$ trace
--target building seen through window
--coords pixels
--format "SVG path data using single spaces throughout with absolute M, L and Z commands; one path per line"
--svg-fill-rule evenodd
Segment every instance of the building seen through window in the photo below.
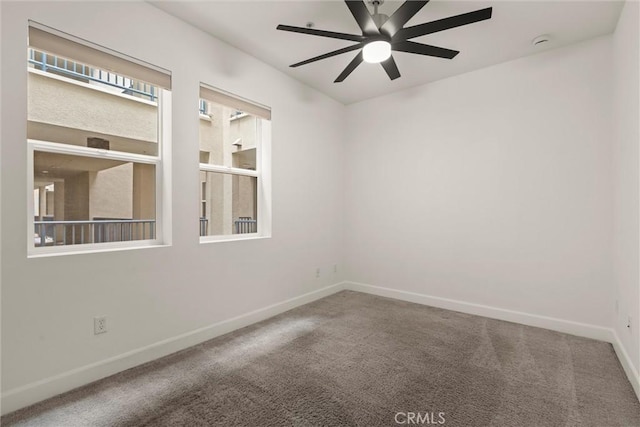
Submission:
M 238 234 L 260 233 L 259 212 L 259 197 L 261 180 L 259 154 L 267 129 L 265 117 L 242 110 L 244 103 L 231 101 L 224 97 L 221 102 L 215 102 L 208 99 L 200 99 L 200 142 L 200 236 L 220 236 Z M 224 101 L 241 106 L 224 105 Z
M 169 95 L 169 85 L 158 85 L 117 71 L 125 60 L 83 45 L 74 46 L 74 42 L 30 27 L 30 42 L 36 43 L 27 50 L 28 98 L 27 144 L 33 169 L 33 227 L 32 248 L 156 240 L 160 232 L 157 221 L 158 171 L 162 164 L 161 146 L 162 140 L 160 121 L 163 98 Z M 97 58 L 97 62 L 108 63 L 113 59 L 114 67 L 100 67 L 82 60 L 87 58 Z M 52 40 L 62 47 L 62 52 L 47 50 Z M 134 64 L 127 71 L 141 69 L 140 76 L 154 74 Z M 72 57 L 76 50 L 81 58 Z

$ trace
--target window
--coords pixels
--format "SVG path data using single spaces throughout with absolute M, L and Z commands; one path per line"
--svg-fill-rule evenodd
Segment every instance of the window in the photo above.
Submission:
M 161 221 L 169 196 L 163 193 L 162 177 L 166 175 L 164 157 L 168 151 L 170 91 L 170 75 L 165 71 L 104 49 L 35 23 L 30 23 L 27 57 L 28 87 L 28 105 L 27 142 L 30 190 L 28 239 L 30 254 L 113 248 L 153 245 L 166 242 Z
M 199 145 L 200 171 L 200 234 L 202 242 L 262 236 L 270 236 L 269 193 L 270 113 L 269 109 L 206 86 L 201 86 L 199 107 L 200 119 Z

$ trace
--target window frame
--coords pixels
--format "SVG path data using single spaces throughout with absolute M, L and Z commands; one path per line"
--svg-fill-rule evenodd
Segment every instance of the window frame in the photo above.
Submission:
M 249 113 L 259 121 L 261 126 L 257 126 L 256 143 L 256 169 L 252 170 L 205 163 L 199 163 L 199 172 L 211 172 L 229 175 L 247 176 L 256 178 L 257 232 L 237 234 L 198 236 L 201 244 L 233 241 L 263 239 L 271 237 L 271 136 L 272 128 L 270 119 Z M 200 87 L 217 92 L 227 97 L 235 99 L 244 104 L 252 104 L 258 108 L 269 110 L 269 108 L 205 84 L 201 82 Z M 228 103 L 221 103 L 208 99 L 206 101 L 229 107 Z M 203 120 L 202 115 L 199 110 L 195 110 Z M 200 144 L 197 149 L 200 150 Z
M 171 198 L 170 165 L 171 141 L 171 91 L 159 86 L 156 103 L 158 111 L 158 148 L 156 156 L 110 150 L 32 139 L 27 139 L 27 187 L 29 196 L 27 200 L 27 254 L 29 258 L 56 255 L 89 253 L 150 247 L 166 246 L 171 244 L 171 229 L 170 225 L 171 211 L 170 202 Z M 155 164 L 155 238 L 151 239 L 97 243 L 45 246 L 35 246 L 34 241 L 34 202 L 33 198 L 34 172 L 34 151 L 50 153 L 73 155 L 81 157 L 104 158 L 142 164 Z M 30 72 L 28 66 L 26 71 Z

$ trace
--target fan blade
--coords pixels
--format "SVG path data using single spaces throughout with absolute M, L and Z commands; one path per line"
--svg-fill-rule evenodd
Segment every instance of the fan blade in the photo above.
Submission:
M 321 55 L 291 65 L 289 66 L 293 68 L 308 64 L 317 61 L 338 55 L 352 51 L 361 48 L 363 44 L 359 43 L 358 44 L 350 46 L 337 50 Z
M 405 28 L 400 30 L 395 34 L 394 39 L 399 40 L 405 40 L 457 27 L 485 20 L 490 19 L 492 15 L 492 7 L 479 10 L 438 20 Z
M 335 83 L 341 82 L 345 80 L 348 75 L 352 73 L 355 69 L 363 60 L 363 54 L 361 50 L 356 56 L 347 66 L 343 71 L 336 79 L 334 82 Z
M 425 0 L 423 1 L 405 1 L 380 28 L 380 31 L 386 35 L 392 37 L 422 8 L 427 4 L 429 0 Z
M 440 47 L 422 44 L 410 41 L 400 41 L 392 44 L 392 50 L 429 56 L 450 59 L 454 58 L 459 52 L 459 51 L 442 48 Z
M 379 31 L 368 9 L 363 1 L 359 0 L 355 1 L 351 0 L 345 0 L 346 4 L 363 33 L 363 35 L 378 35 Z
M 391 80 L 393 80 L 400 77 L 401 76 L 394 59 L 392 55 L 388 59 L 380 63 L 388 75 Z
M 362 41 L 366 38 L 361 35 L 348 34 L 322 30 L 313 29 L 311 28 L 290 26 L 286 25 L 278 25 L 277 28 L 279 30 L 299 33 L 312 35 L 344 40 L 355 41 Z

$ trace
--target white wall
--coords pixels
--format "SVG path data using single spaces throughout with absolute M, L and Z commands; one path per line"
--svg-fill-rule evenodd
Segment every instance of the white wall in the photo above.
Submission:
M 639 337 L 640 333 L 640 254 L 639 250 L 640 246 L 640 197 L 639 150 L 640 138 L 639 121 L 640 73 L 639 68 L 640 52 L 640 10 L 638 1 L 627 1 L 622 12 L 613 38 L 614 82 L 614 119 L 613 134 L 614 156 L 614 260 L 615 295 L 619 305 L 619 312 L 614 314 L 614 327 L 636 370 L 635 375 L 640 367 Z M 627 328 L 627 316 L 632 316 L 632 329 Z
M 339 282 L 341 273 L 333 274 L 333 264 L 341 264 L 344 107 L 249 56 L 214 39 L 146 3 L 76 2 L 2 2 L 2 105 L 2 130 L 1 162 L 2 191 L 2 388 L 4 396 L 45 397 L 35 391 L 55 376 L 135 350 Z M 27 86 L 26 49 L 28 18 L 173 71 L 172 246 L 125 251 L 28 259 L 26 231 L 27 182 L 26 115 Z M 268 239 L 199 245 L 198 98 L 200 81 L 272 107 L 273 238 Z M 109 333 L 93 336 L 93 316 L 108 315 Z M 16 408 L 16 400 L 4 399 L 3 412 Z M 322 268 L 322 278 L 315 279 L 315 267 Z M 46 393 L 60 392 L 53 386 Z M 39 387 L 30 387 L 43 379 Z
M 616 34 L 345 107 L 145 3 L 128 3 L 125 15 L 119 3 L 0 3 L 2 34 L 1 77 L 2 118 L 0 162 L 2 250 L 2 390 L 13 406 L 60 391 L 65 375 L 173 337 L 339 282 L 343 276 L 358 282 L 606 327 L 613 325 L 638 368 L 638 333 L 627 333 L 624 323 L 627 311 L 638 321 L 638 106 L 628 82 L 637 82 L 637 2 L 625 8 Z M 26 258 L 26 122 L 26 55 L 27 19 L 32 19 L 173 71 L 172 246 L 158 248 L 31 259 Z M 200 81 L 273 107 L 273 238 L 260 240 L 200 245 L 198 237 L 199 194 L 197 101 Z M 110 332 L 96 337 L 92 333 L 92 317 L 108 315 Z M 614 314 L 614 297 L 619 298 L 620 314 Z M 322 278 L 315 279 L 315 267 L 322 267 Z M 331 272 L 334 263 L 341 264 L 338 275 Z M 617 286 L 613 293 L 614 267 Z
M 613 311 L 611 253 L 612 213 L 611 85 L 611 36 L 561 48 L 349 106 L 346 157 L 346 206 L 345 229 L 347 278 L 356 282 L 610 328 Z

